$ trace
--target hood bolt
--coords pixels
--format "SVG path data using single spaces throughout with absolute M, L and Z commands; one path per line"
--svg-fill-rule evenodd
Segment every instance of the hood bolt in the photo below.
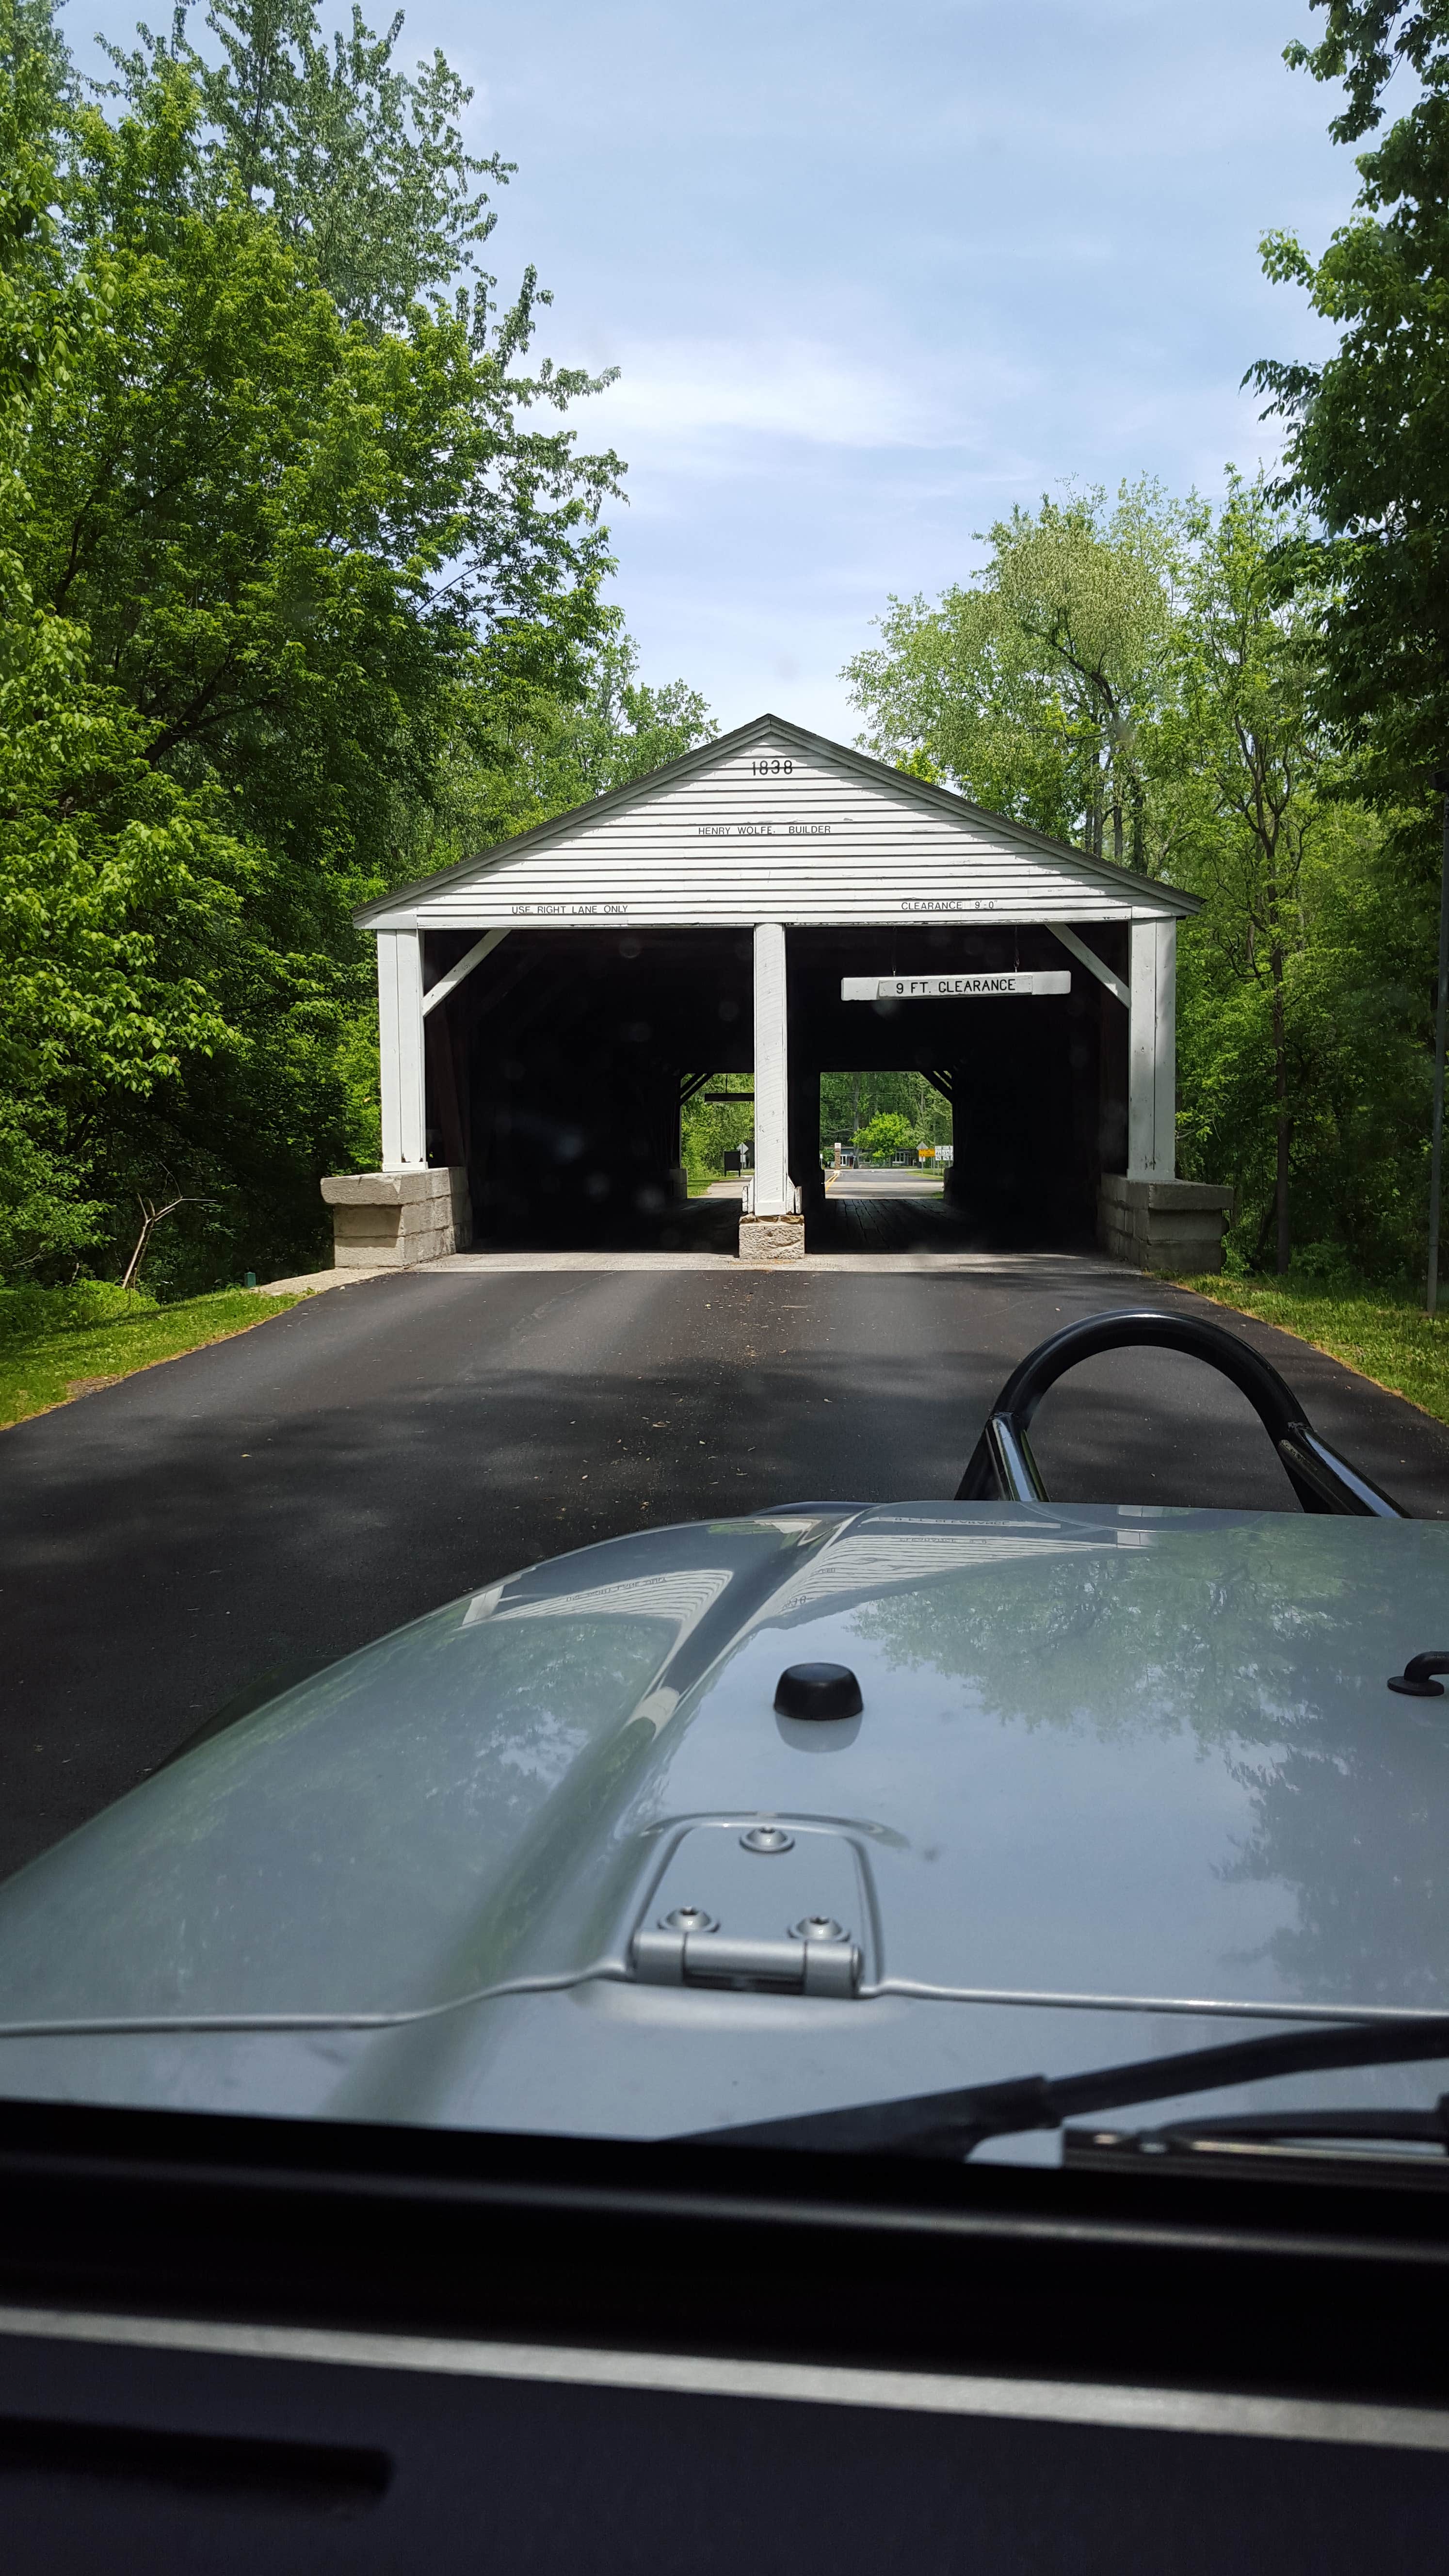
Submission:
M 750 1828 L 740 1836 L 741 1846 L 751 1852 L 765 1854 L 781 1853 L 794 1847 L 794 1837 L 779 1825 L 761 1824 Z

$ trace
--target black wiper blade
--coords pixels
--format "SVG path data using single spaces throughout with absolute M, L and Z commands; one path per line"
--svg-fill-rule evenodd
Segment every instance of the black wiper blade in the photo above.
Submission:
M 1056 2128 L 1080 2115 L 1291 2074 L 1449 2058 L 1448 2015 L 1407 2022 L 1322 2026 L 1131 2062 L 1054 2079 L 1039 2076 L 693 2133 L 687 2142 L 817 2150 L 834 2153 L 902 2153 L 963 2159 L 989 2138 Z
M 1176 2143 L 1189 2139 L 1234 2141 L 1312 2139 L 1352 2139 L 1435 2143 L 1449 2151 L 1449 2098 L 1447 2094 L 1429 2109 L 1358 2107 L 1337 2110 L 1303 2105 L 1293 2110 L 1236 2115 L 1206 2120 L 1180 2120 L 1158 2128 L 1109 2133 L 1123 2142 L 1148 2150 L 1156 2143 Z
M 1398 2159 L 1416 2179 L 1449 2179 L 1449 2094 L 1428 2109 L 1360 2107 L 1324 2110 L 1313 2106 L 1203 2120 L 1188 2117 L 1159 2127 L 1125 2131 L 1066 2129 L 1063 2140 L 1063 2161 L 1070 2167 L 1120 2170 L 1144 2164 L 1202 2165 L 1216 2158 L 1241 2164 L 1256 2158 L 1311 2158 L 1318 2162 L 1366 2159 L 1382 2167 L 1384 2147 L 1437 2147 L 1440 2156 Z

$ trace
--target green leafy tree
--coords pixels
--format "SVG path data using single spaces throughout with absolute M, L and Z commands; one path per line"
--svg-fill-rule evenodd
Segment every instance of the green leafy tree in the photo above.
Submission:
M 592 596 L 579 595 L 573 616 L 563 602 L 551 620 L 503 625 L 481 653 L 460 700 L 435 816 L 436 840 L 428 866 L 462 858 L 652 771 L 714 737 L 717 728 L 702 697 L 680 680 L 655 688 L 638 680 L 638 652 L 616 609 L 599 610 Z
M 887 1159 L 899 1153 L 914 1152 L 917 1139 L 913 1123 L 904 1115 L 889 1110 L 877 1113 L 854 1137 L 853 1142 L 860 1151 L 875 1159 Z
M 1257 479 L 1229 472 L 1221 510 L 1199 512 L 1176 617 L 1173 685 L 1153 739 L 1152 810 L 1176 880 L 1202 895 L 1206 909 L 1182 940 L 1180 980 L 1180 1142 L 1185 1170 L 1233 1183 L 1239 1204 L 1234 1246 L 1250 1265 L 1287 1269 L 1296 1247 L 1316 1266 L 1350 1257 L 1361 1270 L 1396 1273 L 1409 1264 L 1422 1158 L 1423 1066 L 1415 1025 L 1411 911 L 1396 883 L 1393 837 L 1357 797 L 1341 731 L 1326 721 L 1321 694 L 1324 597 L 1308 582 L 1302 520 Z M 1300 587 L 1285 594 L 1281 566 L 1290 555 L 1300 563 Z
M 106 1232 L 107 1207 L 92 1182 L 115 1108 L 151 1099 L 183 1063 L 231 1042 L 212 984 L 236 934 L 251 863 L 215 800 L 159 773 L 147 758 L 148 731 L 121 690 L 91 674 L 86 628 L 50 605 L 34 581 L 36 422 L 113 318 L 106 280 L 68 277 L 54 211 L 64 189 L 51 147 L 64 73 L 46 15 L 0 0 L 0 805 L 0 1264 L 14 1271 L 84 1252 Z
M 910 1069 L 865 1071 L 824 1073 L 821 1078 L 821 1141 L 827 1155 L 835 1140 L 855 1142 L 860 1129 L 883 1112 L 904 1119 L 914 1142 L 932 1144 L 949 1142 L 953 1131 L 951 1106 L 922 1073 Z
M 92 334 L 36 413 L 36 583 L 56 609 L 88 623 L 99 659 L 155 729 L 152 761 L 201 762 L 288 837 L 376 842 L 380 797 L 424 782 L 482 619 L 545 620 L 564 602 L 587 624 L 603 559 L 590 523 L 613 463 L 593 459 L 558 512 L 541 495 L 571 471 L 567 448 L 518 428 L 529 390 L 475 352 L 463 319 L 415 307 L 405 333 L 374 334 L 346 321 L 303 257 L 244 195 L 193 205 L 200 103 L 182 72 L 163 63 L 141 113 L 113 128 L 93 110 L 81 118 L 73 203 L 83 236 L 79 280 L 105 280 L 110 330 Z
M 436 840 L 447 765 L 491 656 L 551 665 L 576 706 L 610 622 L 597 597 L 606 558 L 597 517 L 615 462 L 575 457 L 568 432 L 529 426 L 530 406 L 565 403 L 588 379 L 520 370 L 518 329 L 488 333 L 480 295 L 418 297 L 428 268 L 347 307 L 324 281 L 320 128 L 307 146 L 316 187 L 304 219 L 245 182 L 179 42 L 133 67 L 114 117 L 79 104 L 45 12 L 6 1 L 0 237 L 0 836 L 6 873 L 0 929 L 2 1259 L 45 1265 L 132 1229 L 126 1203 L 136 1190 L 203 1201 L 169 1230 L 157 1282 L 201 1286 L 242 1266 L 293 1268 L 322 1248 L 317 1173 L 374 1154 L 368 957 L 348 917 L 355 901 L 411 874 Z M 436 259 L 467 246 L 462 178 L 435 226 Z M 366 224 L 342 171 L 332 245 Z M 427 122 L 413 93 L 408 111 L 426 177 Z M 357 31 L 332 73 L 358 82 Z
M 10 1270 L 87 1249 L 109 1231 L 104 1177 L 117 1126 L 176 1079 L 185 1063 L 232 1049 L 238 1041 L 217 1000 L 233 977 L 245 899 L 255 888 L 257 868 L 206 795 L 188 794 L 146 762 L 143 729 L 118 693 L 89 681 L 73 627 L 39 614 L 11 628 L 0 687 L 0 960 L 0 1263 Z
M 1283 477 L 1285 493 L 1311 507 L 1322 531 L 1306 552 L 1310 578 L 1327 594 L 1324 633 L 1329 707 L 1352 731 L 1380 790 L 1396 796 L 1421 787 L 1424 765 L 1443 765 L 1449 746 L 1449 4 L 1441 0 L 1313 0 L 1326 10 L 1327 32 L 1316 49 L 1294 44 L 1286 57 L 1322 80 L 1344 81 L 1345 103 L 1329 129 L 1337 141 L 1356 142 L 1382 125 L 1388 82 L 1402 65 L 1415 74 L 1421 93 L 1357 165 L 1362 183 L 1355 213 L 1315 261 L 1290 234 L 1272 234 L 1263 246 L 1269 275 L 1304 287 L 1315 312 L 1339 329 L 1339 346 L 1324 363 L 1263 361 L 1249 375 L 1291 425 Z
M 175 180 L 189 212 L 223 217 L 241 197 L 270 223 L 346 323 L 405 342 L 448 325 L 474 362 L 467 401 L 480 437 L 453 577 L 440 594 L 454 613 L 486 623 L 551 616 L 578 585 L 591 593 L 608 561 L 596 516 L 624 470 L 613 453 L 578 456 L 572 431 L 539 422 L 613 380 L 543 359 L 530 373 L 524 367 L 541 308 L 552 302 L 530 265 L 506 308 L 495 304 L 496 277 L 477 268 L 477 253 L 497 221 L 478 177 L 505 183 L 512 165 L 467 154 L 458 124 L 472 95 L 439 54 L 409 78 L 391 62 L 402 14 L 377 38 L 354 6 L 350 31 L 326 42 L 314 0 L 216 0 L 207 20 L 222 56 L 210 64 L 186 40 L 187 8 L 178 7 L 169 41 L 143 31 L 133 54 L 109 48 L 132 119 L 149 126 L 159 95 L 188 100 L 188 148 Z
M 1143 734 L 1161 697 L 1184 515 L 1151 483 L 1122 488 L 1112 511 L 1099 490 L 1043 503 L 1035 515 L 1019 508 L 987 533 L 991 554 L 975 581 L 946 590 L 937 606 L 895 599 L 881 625 L 882 643 L 853 658 L 843 673 L 868 723 L 864 742 L 881 757 L 945 778 L 983 805 L 1138 866 L 1146 864 Z
M 353 6 L 349 28 L 325 36 L 312 0 L 215 0 L 204 21 L 216 44 L 210 60 L 189 41 L 187 6 L 175 9 L 169 39 L 140 29 L 140 44 L 129 53 L 107 44 L 121 93 L 139 110 L 167 65 L 181 66 L 201 103 L 207 136 L 206 161 L 219 202 L 239 184 L 253 204 L 271 212 L 287 241 L 304 252 L 345 319 L 401 328 L 419 298 L 453 298 L 461 282 L 483 329 L 494 279 L 479 272 L 476 257 L 497 222 L 482 180 L 504 185 L 512 169 L 497 156 L 476 159 L 464 147 L 460 124 L 473 95 L 439 53 L 409 76 L 392 61 L 403 14 L 379 37 Z
M 1324 363 L 1262 361 L 1249 375 L 1290 425 L 1281 491 L 1312 514 L 1312 528 L 1283 553 L 1282 580 L 1312 587 L 1323 597 L 1322 705 L 1352 756 L 1354 789 L 1377 807 L 1384 829 L 1375 874 L 1391 891 L 1378 928 L 1399 980 L 1394 1027 L 1411 1034 L 1421 1056 L 1420 1120 L 1427 1112 L 1427 1058 L 1432 1036 L 1439 817 L 1429 780 L 1449 763 L 1449 7 L 1444 0 L 1314 0 L 1326 19 L 1321 43 L 1289 46 L 1287 59 L 1322 81 L 1343 82 L 1343 103 L 1329 130 L 1342 143 L 1378 138 L 1356 161 L 1361 183 L 1355 211 L 1315 259 L 1289 234 L 1270 235 L 1263 248 L 1269 275 L 1304 287 L 1315 313 L 1338 329 L 1338 346 Z M 1399 1211 L 1423 1199 L 1423 1151 L 1414 1189 L 1408 1187 L 1405 1144 L 1394 1157 Z M 1411 73 L 1418 93 L 1384 128 L 1394 73 Z
M 1202 895 L 1206 909 L 1180 944 L 1179 1144 L 1186 1173 L 1233 1185 L 1239 1206 L 1231 1249 L 1250 1266 L 1351 1258 L 1360 1269 L 1398 1275 L 1411 1260 L 1416 1207 L 1422 1207 L 1425 1072 L 1414 954 L 1429 932 L 1422 898 L 1405 899 L 1402 817 L 1364 806 L 1362 772 L 1324 702 L 1323 629 L 1334 599 L 1302 511 L 1230 469 L 1222 505 L 1154 501 L 1156 539 L 1129 556 L 1114 590 L 1124 642 L 1112 698 L 1133 708 L 1127 751 L 1113 773 L 1147 868 Z M 1004 551 L 974 589 L 947 594 L 938 611 L 902 612 L 883 646 L 850 667 L 881 728 L 875 744 L 900 760 L 908 741 L 982 802 L 1094 845 L 1087 818 L 1093 773 L 1071 770 L 1083 739 L 1097 740 L 1097 779 L 1109 777 L 1104 748 L 1088 696 L 1069 699 L 1041 654 L 1055 634 L 1040 605 L 1048 592 L 1034 540 L 1008 581 Z M 911 1115 L 907 1098 L 866 1087 L 921 1080 L 916 1076 L 827 1076 L 821 1106 L 843 1136 L 883 1108 Z M 1073 657 L 1089 671 L 1091 584 L 1083 577 L 1081 613 L 1065 581 Z M 1143 563 L 1156 566 L 1156 594 L 1135 589 Z M 919 1137 L 950 1131 L 932 1127 L 916 1112 Z
M 717 1179 L 735 1177 L 741 1172 L 740 1147 L 752 1148 L 754 1129 L 754 1107 L 749 1099 L 734 1105 L 697 1093 L 685 1106 L 681 1122 L 681 1151 L 692 1190 L 699 1191 Z M 744 1076 L 723 1077 L 720 1090 L 746 1088 Z
M 1199 513 L 1172 640 L 1176 683 L 1152 741 L 1158 796 L 1177 855 L 1177 875 L 1206 897 L 1208 909 L 1194 939 L 1215 946 L 1231 980 L 1242 986 L 1248 1027 L 1265 1018 L 1272 1091 L 1273 1153 L 1272 1225 L 1278 1271 L 1287 1272 L 1291 1250 L 1290 1179 L 1295 1118 L 1295 1054 L 1289 1026 L 1295 975 L 1311 942 L 1304 864 L 1338 760 L 1337 747 L 1315 706 L 1321 604 L 1311 592 L 1283 601 L 1276 558 L 1296 526 L 1270 499 L 1261 477 L 1249 483 L 1230 469 L 1223 508 Z
M 553 774 L 543 793 L 552 811 L 556 796 L 576 804 L 646 775 L 716 736 L 718 728 L 703 697 L 681 679 L 654 687 L 638 678 L 638 652 L 619 619 L 615 621 L 592 657 L 578 703 L 564 709 Z

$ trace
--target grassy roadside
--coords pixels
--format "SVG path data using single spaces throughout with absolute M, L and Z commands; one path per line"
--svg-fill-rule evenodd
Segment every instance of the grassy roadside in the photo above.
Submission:
M 1449 1423 L 1449 1313 L 1430 1320 L 1413 1300 L 1355 1282 L 1341 1285 L 1290 1276 L 1284 1281 L 1245 1280 L 1216 1275 L 1180 1278 L 1176 1283 L 1240 1313 L 1249 1314 L 1299 1337 L 1388 1390 L 1400 1394 L 1438 1420 Z
M 99 1283 L 83 1283 L 74 1290 L 0 1290 L 0 1427 L 8 1426 L 128 1374 L 241 1332 L 300 1300 L 292 1296 L 274 1298 L 238 1288 L 162 1306 Z

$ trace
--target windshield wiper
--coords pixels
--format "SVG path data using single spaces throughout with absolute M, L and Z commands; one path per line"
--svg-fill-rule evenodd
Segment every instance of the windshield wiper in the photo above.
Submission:
M 1368 2155 L 1386 2146 L 1437 2147 L 1442 2153 L 1437 2162 L 1417 2156 L 1402 2161 L 1414 2172 L 1449 2175 L 1449 2095 L 1443 2095 L 1432 2108 L 1302 2108 L 1202 2120 L 1186 2117 L 1160 2127 L 1125 2131 L 1067 2129 L 1063 2141 L 1063 2162 L 1080 2167 L 1123 2167 L 1135 2163 L 1189 2160 L 1311 2157 L 1321 2161 Z
M 1449 2058 L 1449 2014 L 1409 2023 L 1320 2027 L 1141 2060 L 1053 2079 L 1035 2075 L 1017 2080 L 692 2133 L 686 2142 L 819 2150 L 834 2153 L 896 2153 L 964 2159 L 989 2138 L 1057 2128 L 1078 2115 L 1298 2073 Z

